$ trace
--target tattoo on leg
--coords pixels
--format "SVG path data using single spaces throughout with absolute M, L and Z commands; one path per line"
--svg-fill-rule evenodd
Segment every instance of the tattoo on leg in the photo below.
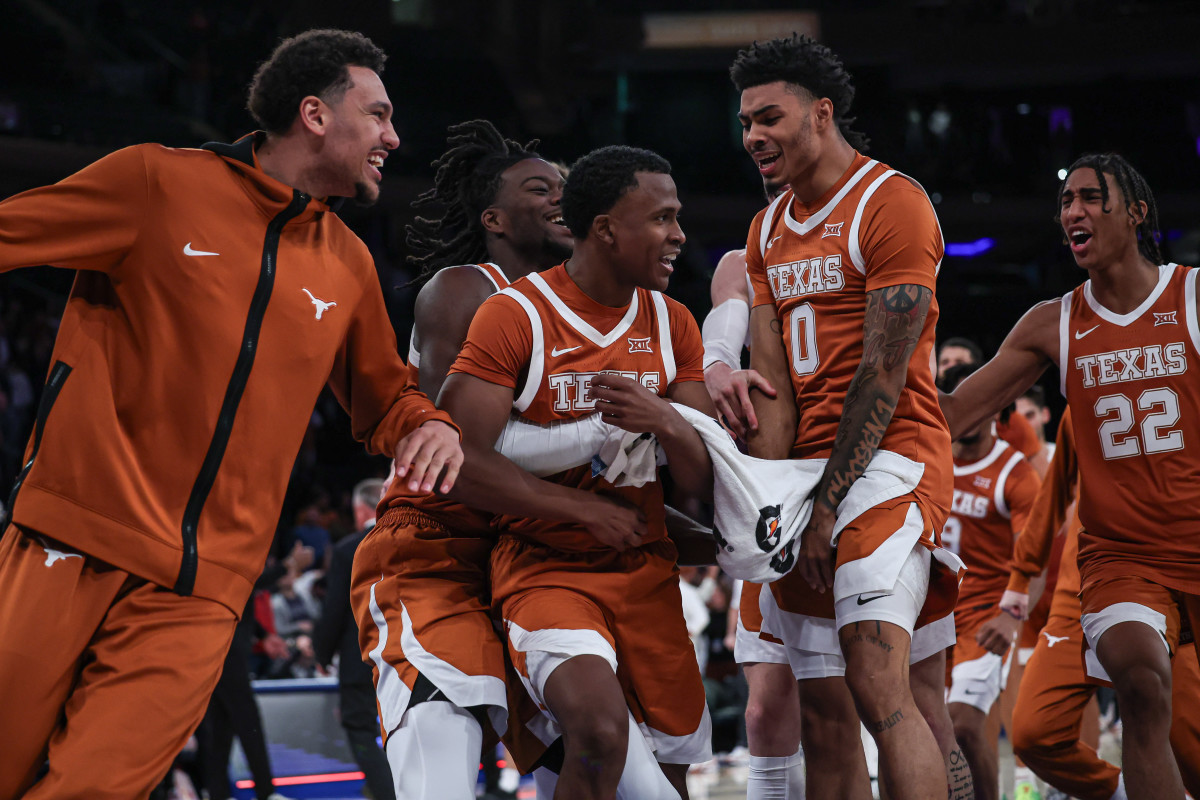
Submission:
M 974 800 L 973 778 L 966 759 L 961 749 L 956 749 L 948 755 L 948 774 L 949 778 L 948 795 L 949 800 Z
M 905 718 L 902 711 L 898 709 L 890 715 L 884 719 L 873 723 L 871 726 L 873 733 L 878 734 L 895 726 Z

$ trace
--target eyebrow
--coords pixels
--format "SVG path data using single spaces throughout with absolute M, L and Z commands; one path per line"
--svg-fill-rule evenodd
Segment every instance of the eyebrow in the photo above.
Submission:
M 365 108 L 372 110 L 378 109 L 390 113 L 392 112 L 393 108 L 392 104 L 390 102 L 382 101 L 374 101 L 367 104 Z
M 531 181 L 537 181 L 543 183 L 548 186 L 552 185 L 552 181 L 544 176 L 536 175 L 538 176 L 530 176 L 523 180 L 521 185 L 523 186 Z M 557 182 L 562 183 L 561 179 Z
M 739 112 L 738 117 L 740 119 L 746 119 L 756 117 L 773 109 L 779 108 L 779 104 L 769 104 L 758 108 L 748 113 Z

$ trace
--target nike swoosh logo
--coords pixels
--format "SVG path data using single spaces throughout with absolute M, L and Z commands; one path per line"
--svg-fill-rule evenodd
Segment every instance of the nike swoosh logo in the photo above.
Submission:
M 857 604 L 861 606 L 867 603 L 886 597 L 890 596 L 890 593 L 884 593 L 868 598 L 864 599 L 861 595 L 857 598 Z
M 983 691 L 973 691 L 964 689 L 963 692 L 967 695 L 982 695 L 986 693 Z
M 580 345 L 572 347 L 559 349 L 558 347 L 553 348 L 551 355 L 553 357 L 557 357 L 573 351 L 574 350 L 578 349 L 582 346 Z
M 1074 335 L 1076 340 L 1082 339 L 1101 326 L 1099 324 L 1085 331 L 1076 331 Z
M 197 250 L 193 249 L 190 241 L 183 247 L 183 253 L 188 256 L 216 256 L 220 255 L 220 253 Z
M 767 249 L 770 249 L 779 238 L 781 238 L 781 235 L 777 235 L 768 241 L 767 245 Z

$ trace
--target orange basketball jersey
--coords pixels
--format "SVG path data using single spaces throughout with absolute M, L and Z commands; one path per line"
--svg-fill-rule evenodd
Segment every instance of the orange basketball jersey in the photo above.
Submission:
M 1200 326 L 1197 319 L 1196 269 L 1170 264 L 1160 266 L 1157 286 L 1139 307 L 1122 316 L 1103 307 L 1093 296 L 1090 281 L 1062 297 L 1060 321 L 1060 385 L 1071 409 L 1080 468 L 1079 516 L 1083 526 L 1079 539 L 1079 563 L 1086 584 L 1090 568 L 1111 562 L 1125 573 L 1186 593 L 1200 593 Z
M 523 419 L 543 426 L 596 414 L 595 401 L 586 398 L 592 379 L 602 373 L 617 373 L 636 380 L 656 394 L 664 395 L 672 383 L 703 380 L 703 346 L 698 325 L 684 306 L 658 292 L 638 289 L 628 307 L 614 308 L 601 305 L 579 290 L 562 266 L 525 277 L 487 300 L 473 319 L 464 347 L 451 370 L 514 389 L 514 413 Z M 666 537 L 661 484 L 655 481 L 640 487 L 616 487 L 595 475 L 587 464 L 546 478 L 560 484 L 622 496 L 642 509 L 648 521 L 647 543 Z M 572 528 L 562 523 L 513 517 L 499 517 L 496 522 L 509 533 L 539 541 L 557 550 L 578 551 L 606 549 L 582 528 Z
M 800 203 L 789 190 L 756 216 L 749 233 L 746 255 L 748 273 L 754 288 L 754 306 L 774 304 L 782 328 L 800 422 L 791 454 L 795 458 L 828 458 L 843 411 L 844 399 L 863 355 L 863 332 L 867 292 L 896 285 L 917 284 L 933 290 L 944 251 L 939 223 L 928 198 L 914 180 L 858 153 L 847 171 L 825 195 L 811 204 Z M 930 361 L 939 309 L 934 299 L 909 366 L 907 379 L 881 447 L 926 465 L 919 491 L 944 510 L 951 500 L 950 436 L 939 406 Z
M 951 510 L 942 534 L 942 544 L 960 556 L 967 567 L 959 592 L 958 608 L 965 609 L 977 605 L 998 603 L 1006 588 L 1015 536 L 1023 529 L 1039 487 L 1039 478 L 1022 454 L 998 438 L 991 450 L 983 459 L 972 462 L 954 461 L 954 489 Z
M 379 516 L 383 515 L 384 510 L 399 506 L 416 508 L 434 518 L 451 530 L 457 533 L 486 531 L 490 529 L 491 515 L 474 510 L 433 493 L 416 493 L 409 491 L 405 480 L 393 480 L 381 502 Z M 510 283 L 502 269 L 494 263 L 463 265 L 463 268 L 475 268 L 490 282 L 496 292 L 508 287 Z M 410 385 L 419 389 L 420 352 L 415 339 L 415 327 L 410 336 L 408 357 Z

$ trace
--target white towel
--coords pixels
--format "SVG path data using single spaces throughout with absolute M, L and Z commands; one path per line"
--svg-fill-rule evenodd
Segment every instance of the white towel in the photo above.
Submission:
M 657 479 L 657 467 L 665 462 L 656 439 L 650 434 L 630 433 L 602 421 L 600 413 L 543 427 L 513 415 L 494 448 L 522 468 L 539 477 L 545 477 L 579 466 L 591 464 L 593 475 L 603 475 L 604 479 L 615 486 L 642 486 Z
M 811 496 L 825 468 L 825 459 L 767 460 L 750 457 L 738 451 L 730 435 L 714 419 L 692 409 L 676 404 L 676 408 L 702 437 L 714 466 L 714 533 L 718 540 L 718 563 L 731 577 L 763 583 L 774 581 L 791 570 L 795 563 L 795 550 L 813 509 Z M 880 450 L 839 506 L 830 545 L 835 545 L 842 529 L 867 509 L 910 492 L 919 484 L 925 466 L 888 451 Z

